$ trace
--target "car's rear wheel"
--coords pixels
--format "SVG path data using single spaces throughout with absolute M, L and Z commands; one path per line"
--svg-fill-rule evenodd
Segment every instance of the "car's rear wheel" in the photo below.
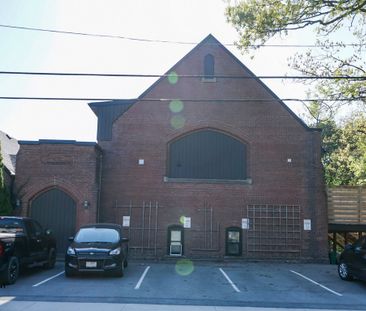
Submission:
M 349 267 L 344 261 L 341 261 L 338 266 L 338 273 L 341 279 L 349 281 L 353 279 L 353 277 L 350 272 Z
M 50 269 L 54 268 L 56 261 L 56 252 L 55 248 L 50 248 L 48 252 L 47 262 L 45 263 L 44 268 L 46 269 Z
M 11 257 L 6 268 L 3 272 L 2 278 L 4 283 L 8 285 L 13 284 L 15 283 L 19 275 L 19 261 L 17 257 L 13 256 L 14 257 Z

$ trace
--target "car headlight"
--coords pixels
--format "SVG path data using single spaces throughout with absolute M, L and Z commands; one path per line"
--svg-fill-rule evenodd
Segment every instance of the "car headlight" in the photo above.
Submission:
M 121 248 L 119 247 L 111 251 L 110 252 L 109 254 L 112 255 L 119 255 L 121 252 Z
M 75 251 L 72 247 L 68 247 L 67 252 L 68 255 L 75 255 Z

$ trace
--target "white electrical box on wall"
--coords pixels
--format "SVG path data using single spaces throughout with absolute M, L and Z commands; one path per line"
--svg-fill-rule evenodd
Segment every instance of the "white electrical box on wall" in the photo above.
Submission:
M 249 229 L 249 218 L 242 218 L 242 229 Z
M 191 228 L 191 217 L 184 217 L 184 228 Z
M 123 216 L 123 227 L 130 227 L 130 216 Z
M 310 231 L 311 229 L 311 219 L 304 219 L 304 230 L 306 231 Z

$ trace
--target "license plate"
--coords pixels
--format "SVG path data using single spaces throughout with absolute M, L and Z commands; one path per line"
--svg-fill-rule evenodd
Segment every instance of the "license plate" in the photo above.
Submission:
M 97 266 L 97 262 L 91 261 L 86 261 L 86 268 L 96 268 Z

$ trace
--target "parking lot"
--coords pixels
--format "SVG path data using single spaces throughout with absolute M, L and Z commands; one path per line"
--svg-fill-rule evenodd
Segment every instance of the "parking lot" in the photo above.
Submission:
M 63 262 L 58 262 L 54 270 L 36 270 L 27 272 L 21 275 L 16 284 L 0 289 L 0 297 L 12 297 L 16 300 L 23 301 L 101 302 L 198 305 L 272 307 L 292 308 L 365 309 L 366 301 L 366 283 L 358 281 L 346 282 L 339 279 L 335 265 L 308 264 L 221 262 L 192 262 L 188 260 L 178 260 L 174 262 L 144 262 L 130 261 L 124 277 L 120 278 L 95 275 L 86 275 L 69 278 L 64 277 Z

